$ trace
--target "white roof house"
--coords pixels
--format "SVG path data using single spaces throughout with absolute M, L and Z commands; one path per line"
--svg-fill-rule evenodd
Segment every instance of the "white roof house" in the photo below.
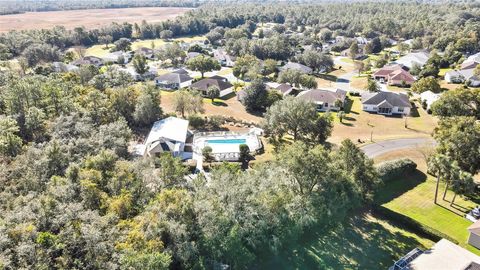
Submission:
M 431 91 L 426 91 L 422 93 L 421 92 L 420 96 L 422 103 L 425 102 L 427 107 L 426 108 L 427 111 L 430 110 L 431 106 L 434 102 L 440 98 L 441 94 L 442 93 L 434 93 Z
M 395 61 L 393 61 L 397 64 L 400 64 L 410 69 L 416 64 L 422 67 L 426 64 L 429 58 L 429 54 L 426 52 L 420 51 L 422 52 L 413 52 L 401 57 Z
M 172 152 L 174 156 L 178 156 L 182 154 L 184 148 L 188 133 L 188 129 L 189 121 L 182 119 L 174 117 L 169 117 L 154 123 L 152 128 L 145 142 L 145 151 L 144 155 L 149 156 L 162 152 Z
M 480 257 L 465 249 L 445 239 L 443 239 L 438 242 L 430 249 L 422 253 L 412 260 L 403 268 L 395 268 L 393 269 L 418 270 L 457 270 L 478 269 L 480 266 Z

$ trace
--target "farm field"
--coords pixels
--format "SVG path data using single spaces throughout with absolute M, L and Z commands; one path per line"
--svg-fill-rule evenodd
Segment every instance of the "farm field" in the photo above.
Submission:
M 124 23 L 122 22 L 137 23 L 145 20 L 151 23 L 163 21 L 174 18 L 191 10 L 191 8 L 165 7 L 154 7 L 150 8 L 133 8 L 111 9 L 100 9 L 78 10 L 60 11 L 38 12 L 30 12 L 19 14 L 6 15 L 0 16 L 0 32 L 6 32 L 10 30 L 19 30 L 38 29 L 51 28 L 56 25 L 61 25 L 68 29 L 72 29 L 75 27 L 84 26 L 89 29 L 94 28 L 98 28 L 109 24 L 112 22 Z

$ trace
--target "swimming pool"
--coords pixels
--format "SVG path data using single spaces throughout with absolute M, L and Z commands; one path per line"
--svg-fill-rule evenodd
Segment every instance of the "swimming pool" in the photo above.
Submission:
M 207 143 L 212 144 L 244 144 L 246 143 L 246 139 L 214 139 L 212 140 L 206 140 Z

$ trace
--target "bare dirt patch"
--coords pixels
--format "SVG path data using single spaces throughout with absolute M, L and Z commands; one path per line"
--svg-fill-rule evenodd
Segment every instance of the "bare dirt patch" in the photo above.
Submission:
M 98 28 L 109 24 L 112 22 L 124 23 L 122 22 L 138 23 L 144 20 L 151 23 L 163 21 L 174 18 L 191 10 L 191 8 L 165 7 L 154 7 L 152 8 L 133 8 L 111 9 L 96 9 L 82 10 L 60 11 L 38 12 L 29 12 L 21 14 L 4 15 L 0 17 L 0 32 L 6 32 L 10 30 L 23 30 L 51 28 L 56 25 L 61 25 L 69 29 L 80 26 L 84 26 L 87 28 Z

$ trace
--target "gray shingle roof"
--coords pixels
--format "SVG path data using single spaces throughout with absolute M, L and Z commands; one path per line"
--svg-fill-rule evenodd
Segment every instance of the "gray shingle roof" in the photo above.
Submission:
M 335 92 L 333 91 L 318 89 L 314 89 L 306 91 L 305 91 L 299 94 L 297 97 L 301 99 L 310 101 L 318 103 L 319 102 L 327 103 L 332 104 L 338 99 L 342 101 L 342 102 L 345 100 L 346 96 L 346 91 L 338 89 Z
M 170 83 L 177 83 L 179 84 L 194 79 L 189 76 L 184 74 L 174 73 L 168 73 L 159 76 L 155 78 L 155 81 L 164 81 Z
M 397 107 L 407 107 L 411 108 L 411 105 L 409 99 L 407 95 L 402 93 L 384 92 L 379 92 L 375 93 L 366 93 L 362 94 L 362 104 L 370 105 L 374 105 L 377 106 L 386 101 L 387 102 L 392 106 Z
M 229 88 L 233 86 L 231 83 L 218 78 L 221 78 L 226 79 L 217 75 L 215 78 L 206 78 L 199 81 L 191 85 L 191 88 L 200 90 L 205 91 L 210 87 L 213 86 L 217 86 L 220 90 L 221 91 Z
M 281 70 L 286 70 L 290 69 L 297 70 L 303 73 L 307 74 L 312 73 L 312 69 L 311 68 L 299 63 L 291 62 L 289 62 L 282 67 L 281 66 Z

